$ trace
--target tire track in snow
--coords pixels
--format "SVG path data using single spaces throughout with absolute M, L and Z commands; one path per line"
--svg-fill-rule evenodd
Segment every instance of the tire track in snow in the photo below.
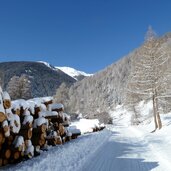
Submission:
M 121 134 L 128 130 L 128 128 L 124 127 L 121 128 L 117 127 L 117 131 L 113 132 L 113 133 L 109 138 L 96 152 L 96 153 L 91 156 L 84 165 L 79 169 L 82 171 L 149 171 L 153 169 L 157 169 L 158 163 L 154 161 L 145 161 L 145 159 L 142 154 L 145 150 L 149 150 L 149 148 L 145 144 L 138 140 L 138 138 L 133 138 L 133 135 L 131 135 L 131 138 L 130 137 L 123 134 Z M 134 133 L 130 132 L 130 134 Z

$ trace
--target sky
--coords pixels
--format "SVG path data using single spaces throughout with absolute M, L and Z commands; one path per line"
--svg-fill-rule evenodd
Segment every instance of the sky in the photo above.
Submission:
M 144 40 L 144 36 L 150 24 L 159 36 L 171 31 L 171 0 L 4 0 L 0 0 L 0 62 L 9 61 L 45 61 L 55 66 L 68 66 L 90 73 L 94 73 L 117 61 L 142 44 Z

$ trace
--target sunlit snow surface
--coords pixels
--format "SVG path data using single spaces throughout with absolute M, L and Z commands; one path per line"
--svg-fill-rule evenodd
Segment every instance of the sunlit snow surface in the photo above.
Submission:
M 80 75 L 87 76 L 91 76 L 94 74 L 89 74 L 82 71 L 79 71 L 73 68 L 69 67 L 56 67 L 56 68 L 61 70 L 70 76 L 76 79 L 75 77 L 79 76 Z
M 106 129 L 102 131 L 88 134 L 81 136 L 77 139 L 69 142 L 62 146 L 50 147 L 48 151 L 44 152 L 39 156 L 27 161 L 18 164 L 13 166 L 11 165 L 4 168 L 1 170 L 8 170 L 39 171 L 37 170 L 46 171 L 56 171 L 60 170 L 69 171 L 128 171 L 170 171 L 171 165 L 171 119 L 171 114 L 163 115 L 161 117 L 163 124 L 163 128 L 160 130 L 158 130 L 154 133 L 150 133 L 154 128 L 154 124 L 152 118 L 144 121 L 142 125 L 136 126 L 130 126 L 130 121 L 131 117 L 129 112 L 121 106 L 118 106 L 115 111 L 111 112 L 114 121 L 113 125 L 108 125 Z M 144 118 L 146 118 L 147 113 L 151 110 L 151 106 L 148 104 L 140 104 L 139 108 L 143 110 L 144 114 Z M 84 123 L 88 127 L 86 122 L 82 122 L 80 130 Z M 76 123 L 77 127 L 79 127 L 79 123 Z

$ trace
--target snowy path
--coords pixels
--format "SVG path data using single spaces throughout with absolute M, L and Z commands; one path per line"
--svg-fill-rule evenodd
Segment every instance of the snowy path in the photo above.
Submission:
M 47 152 L 43 152 L 40 156 L 13 166 L 11 165 L 2 169 L 2 170 L 7 171 L 40 171 L 61 171 L 59 170 L 68 171 L 152 171 L 169 171 L 168 168 L 171 168 L 170 159 L 166 152 L 162 150 L 160 151 L 161 147 L 163 150 L 163 146 L 155 140 L 158 140 L 152 135 L 156 134 L 142 134 L 142 131 L 138 129 L 133 127 L 119 126 L 111 126 L 108 130 L 104 130 L 100 132 L 90 134 L 80 137 L 76 140 L 74 140 L 70 143 L 68 143 L 63 146 L 54 147 L 50 148 Z
M 142 141 L 138 140 L 138 138 L 135 138 L 135 135 L 131 135 L 133 133 L 130 128 L 129 132 L 130 136 L 124 135 L 124 132 L 129 130 L 125 128 L 118 128 L 118 131 L 112 133 L 112 134 L 109 138 L 98 151 L 89 158 L 89 159 L 84 165 L 81 170 L 84 171 L 149 171 L 156 168 L 159 164 L 155 161 L 145 161 L 146 155 L 144 154 L 150 150 L 147 144 Z M 152 156 L 151 154 L 151 158 L 154 158 L 153 154 Z

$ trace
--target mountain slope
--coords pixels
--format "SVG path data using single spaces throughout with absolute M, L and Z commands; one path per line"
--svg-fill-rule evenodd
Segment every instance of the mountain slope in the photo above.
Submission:
M 59 69 L 70 76 L 77 80 L 81 80 L 85 77 L 91 76 L 94 74 L 88 74 L 82 71 L 80 71 L 70 67 L 55 67 L 55 68 Z
M 139 47 L 139 48 L 135 50 L 120 60 L 118 62 L 114 63 L 103 70 L 97 73 L 90 77 L 87 77 L 79 82 L 77 82 L 71 86 L 67 93 L 68 93 L 69 100 L 65 100 L 66 106 L 68 106 L 68 111 L 72 112 L 73 113 L 83 113 L 84 116 L 91 118 L 99 118 L 103 121 L 106 122 L 110 119 L 109 116 L 110 111 L 114 109 L 117 104 L 122 104 L 124 99 L 125 92 L 126 90 L 125 89 L 127 84 L 131 69 L 132 61 L 137 55 L 138 50 L 142 47 Z M 162 37 L 161 36 L 162 42 L 166 43 L 171 50 L 171 34 L 168 34 Z M 171 54 L 170 57 L 171 59 Z
M 32 92 L 33 97 L 50 96 L 55 94 L 57 88 L 64 82 L 68 85 L 70 85 L 74 83 L 75 81 L 76 80 L 66 74 L 60 70 L 56 70 L 54 67 L 50 66 L 50 67 L 45 64 L 41 62 L 24 62 L 20 61 L 22 62 L 6 62 L 0 63 L 0 73 L 1 77 L 3 80 L 3 89 L 6 90 L 8 82 L 14 75 L 19 76 L 21 76 L 23 74 L 27 75 L 29 78 L 31 82 Z

